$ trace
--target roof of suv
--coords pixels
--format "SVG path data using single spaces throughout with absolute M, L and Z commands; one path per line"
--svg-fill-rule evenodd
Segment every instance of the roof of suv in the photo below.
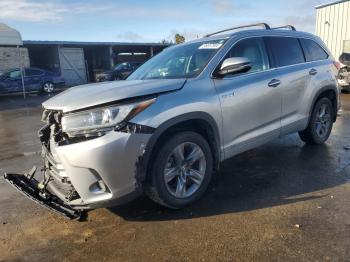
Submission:
M 293 26 L 289 25 L 281 27 L 275 28 L 270 28 L 266 23 L 258 24 L 238 27 L 220 31 L 221 32 L 214 33 L 207 36 L 186 42 L 180 45 L 185 45 L 195 43 L 201 43 L 207 41 L 227 39 L 238 38 L 242 38 L 252 36 L 280 36 L 301 38 L 305 38 L 312 39 L 320 45 L 326 50 L 328 50 L 327 46 L 323 42 L 319 37 L 313 34 L 301 31 L 297 31 Z M 250 29 L 249 27 L 261 26 L 262 24 L 266 28 L 258 29 Z M 229 31 L 233 31 L 232 33 L 226 33 Z M 238 31 L 235 29 L 239 29 Z M 326 52 L 329 53 L 329 51 Z
M 208 40 L 212 40 L 230 38 L 237 36 L 255 35 L 260 36 L 290 36 L 297 37 L 314 38 L 318 38 L 318 37 L 310 33 L 305 32 L 301 31 L 282 30 L 256 29 L 254 30 L 246 30 L 235 32 L 228 34 L 219 34 L 207 37 L 204 37 L 197 40 L 199 41 Z
M 270 26 L 264 23 L 259 24 L 242 26 L 225 30 L 211 34 L 202 38 L 191 41 L 189 42 L 202 42 L 208 40 L 212 40 L 227 39 L 235 37 L 253 36 L 287 36 L 296 37 L 311 38 L 319 41 L 319 38 L 313 34 L 296 30 L 293 26 L 289 25 L 281 27 L 275 28 L 270 28 Z M 248 29 L 251 27 L 255 27 L 257 26 L 261 26 L 265 27 L 261 29 Z M 230 33 L 226 33 L 230 31 L 234 31 Z

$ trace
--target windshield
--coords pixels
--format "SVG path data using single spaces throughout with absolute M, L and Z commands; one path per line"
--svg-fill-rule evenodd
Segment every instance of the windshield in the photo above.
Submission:
M 221 47 L 222 47 L 226 40 L 224 38 L 219 40 L 215 40 L 203 42 L 198 42 L 190 44 L 176 46 L 166 49 L 148 61 L 140 67 L 132 74 L 128 78 L 128 80 L 166 79 L 185 78 L 192 78 L 198 76 L 211 59 Z
M 121 63 L 116 66 L 115 65 L 115 70 L 117 70 L 124 69 L 128 67 L 128 63 L 126 62 L 122 63 Z

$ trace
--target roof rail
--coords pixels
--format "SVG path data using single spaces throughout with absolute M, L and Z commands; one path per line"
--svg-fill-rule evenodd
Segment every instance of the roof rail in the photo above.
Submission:
M 268 30 L 271 29 L 269 25 L 266 23 L 256 23 L 258 24 L 253 24 L 241 26 L 231 28 L 223 30 L 216 32 L 206 35 L 204 36 L 207 37 L 208 37 L 218 34 L 225 32 L 234 30 L 239 29 L 251 27 L 261 26 Z
M 272 28 L 273 30 L 278 29 L 289 29 L 293 31 L 297 31 L 295 27 L 292 25 L 287 25 L 283 26 Z

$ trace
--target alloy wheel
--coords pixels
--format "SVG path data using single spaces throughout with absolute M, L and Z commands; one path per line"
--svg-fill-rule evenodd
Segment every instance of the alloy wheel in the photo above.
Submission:
M 52 93 L 54 89 L 54 87 L 53 83 L 48 82 L 44 84 L 43 88 L 46 93 Z
M 327 104 L 322 104 L 318 111 L 317 112 L 315 124 L 315 129 L 316 133 L 320 138 L 324 138 L 328 134 L 331 127 L 331 110 Z
M 198 191 L 204 179 L 205 174 L 206 170 L 206 161 L 205 156 L 202 149 L 195 143 L 186 142 L 177 146 L 170 154 L 167 161 L 164 171 L 164 178 L 167 190 L 174 197 L 182 199 L 187 198 L 191 196 Z

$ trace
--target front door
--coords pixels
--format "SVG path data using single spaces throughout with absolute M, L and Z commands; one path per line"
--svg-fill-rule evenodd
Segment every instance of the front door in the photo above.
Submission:
M 25 69 L 25 75 L 24 80 L 26 91 L 40 91 L 42 88 L 42 76 L 44 73 L 44 72 L 38 69 Z
M 222 78 L 215 78 L 214 83 L 220 98 L 222 108 L 223 124 L 223 130 L 225 157 L 228 158 L 238 153 L 248 150 L 264 143 L 272 139 L 279 137 L 281 126 L 280 122 L 282 97 L 279 87 L 278 73 L 276 69 L 271 69 L 269 56 L 263 38 L 256 37 L 239 41 L 233 47 L 225 58 L 234 57 L 244 57 L 249 59 L 253 67 L 247 73 L 228 75 Z
M 22 84 L 21 71 L 19 70 L 14 70 L 5 74 L 2 78 L 1 84 L 0 85 L 1 93 L 11 93 L 22 92 L 23 90 Z

